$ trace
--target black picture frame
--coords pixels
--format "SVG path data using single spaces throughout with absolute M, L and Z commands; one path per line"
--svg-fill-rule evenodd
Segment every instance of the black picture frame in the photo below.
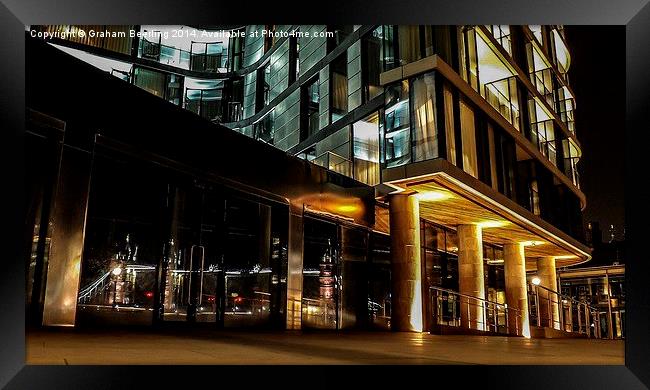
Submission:
M 586 0 L 562 1 L 462 0 L 445 2 L 436 0 L 374 1 L 372 5 L 359 1 L 329 1 L 321 3 L 248 2 L 222 1 L 216 2 L 158 0 L 144 3 L 126 0 L 97 2 L 74 0 L 47 2 L 40 0 L 2 0 L 0 7 L 0 38 L 3 56 L 2 66 L 2 165 L 4 173 L 3 194 L 10 196 L 2 205 L 9 234 L 3 234 L 3 266 L 0 275 L 0 313 L 1 341 L 0 385 L 9 388 L 139 388 L 187 387 L 196 380 L 216 383 L 217 377 L 238 381 L 247 376 L 246 387 L 256 380 L 261 385 L 295 386 L 301 383 L 294 379 L 297 374 L 320 375 L 325 371 L 321 367 L 281 369 L 277 367 L 259 368 L 253 376 L 243 368 L 222 368 L 176 367 L 172 378 L 166 373 L 167 367 L 101 366 L 25 366 L 24 266 L 18 236 L 22 226 L 21 213 L 23 183 L 21 142 L 25 116 L 25 44 L 24 35 L 25 25 L 82 22 L 117 24 L 148 22 L 161 24 L 182 22 L 189 25 L 241 24 L 272 20 L 290 21 L 302 24 L 316 21 L 355 24 L 389 22 L 400 24 L 465 24 L 491 22 L 503 22 L 511 24 L 609 24 L 626 26 L 626 123 L 611 131 L 626 131 L 626 149 L 625 194 L 628 248 L 626 253 L 627 321 L 625 348 L 625 366 L 561 366 L 413 367 L 387 371 L 380 367 L 351 368 L 343 367 L 328 369 L 328 374 L 345 378 L 354 377 L 368 386 L 373 382 L 383 386 L 401 386 L 419 383 L 442 386 L 441 378 L 449 378 L 457 385 L 464 381 L 478 386 L 533 389 L 570 388 L 606 388 L 629 389 L 650 387 L 650 289 L 646 280 L 650 274 L 645 248 L 649 217 L 646 152 L 650 106 L 650 7 L 647 0 L 592 1 Z M 342 380 L 331 381 L 331 386 L 339 386 Z

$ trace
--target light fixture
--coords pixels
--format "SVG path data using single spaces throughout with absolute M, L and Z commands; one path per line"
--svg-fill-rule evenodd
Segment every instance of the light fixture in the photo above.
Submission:
M 122 268 L 118 266 L 119 267 L 117 267 L 112 270 L 112 274 L 115 276 L 119 276 L 122 272 Z
M 484 229 L 489 228 L 496 228 L 505 226 L 509 224 L 509 222 L 504 220 L 494 220 L 492 221 L 484 221 L 477 223 L 478 226 Z
M 452 196 L 451 195 L 445 192 L 439 191 L 428 191 L 424 192 L 418 193 L 414 195 L 419 201 L 438 201 L 450 198 Z
M 532 282 L 533 284 L 537 286 L 540 285 L 541 281 L 541 279 L 540 278 L 536 276 L 537 277 L 533 277 Z
M 337 210 L 340 212 L 346 213 L 356 211 L 357 209 L 358 208 L 354 205 L 341 205 L 337 207 Z

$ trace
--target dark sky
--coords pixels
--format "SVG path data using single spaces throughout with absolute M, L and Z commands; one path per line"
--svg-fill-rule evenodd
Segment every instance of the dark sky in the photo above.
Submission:
M 576 95 L 576 129 L 578 139 L 582 146 L 583 156 L 580 162 L 581 187 L 587 198 L 587 206 L 583 213 L 585 222 L 598 221 L 606 238 L 609 225 L 613 223 L 618 239 L 622 237 L 624 225 L 624 163 L 625 91 L 625 26 L 566 26 L 566 34 L 572 57 L 569 73 L 569 82 Z

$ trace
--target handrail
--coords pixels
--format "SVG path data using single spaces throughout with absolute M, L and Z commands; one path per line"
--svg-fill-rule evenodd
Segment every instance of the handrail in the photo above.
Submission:
M 523 316 L 520 310 L 501 303 L 440 287 L 432 286 L 429 290 L 432 320 L 432 326 L 443 325 L 476 329 L 482 331 L 492 331 L 496 333 L 511 333 L 520 334 L 519 323 L 515 318 Z M 445 316 L 442 303 L 446 301 L 448 306 L 450 301 L 450 296 L 454 297 L 452 306 L 446 308 L 447 314 L 451 313 L 451 316 Z M 504 321 L 499 321 L 501 317 Z M 442 294 L 448 294 L 444 297 Z
M 593 337 L 600 338 L 601 333 L 600 324 L 600 314 L 596 308 L 583 301 L 576 300 L 572 297 L 546 287 L 540 285 L 528 283 L 528 298 L 531 303 L 529 306 L 530 314 L 533 323 L 540 327 L 546 327 L 553 328 L 570 333 L 574 333 L 585 334 L 589 337 Z M 574 313 L 577 318 L 577 324 L 574 320 Z M 540 294 L 541 289 L 545 294 Z
M 439 287 L 435 286 L 432 286 L 428 288 L 431 290 L 436 290 L 459 296 L 465 297 L 471 299 L 488 303 L 496 305 L 501 307 L 508 308 L 507 304 L 501 304 L 497 302 L 488 300 L 488 299 L 478 297 L 458 292 L 458 291 L 453 290 Z M 514 310 L 516 309 L 511 309 Z

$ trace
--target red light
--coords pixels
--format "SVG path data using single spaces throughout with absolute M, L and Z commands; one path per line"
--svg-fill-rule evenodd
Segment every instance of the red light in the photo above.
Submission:
M 153 296 L 153 292 L 147 291 L 149 292 L 145 292 L 145 296 L 148 298 L 152 298 Z

